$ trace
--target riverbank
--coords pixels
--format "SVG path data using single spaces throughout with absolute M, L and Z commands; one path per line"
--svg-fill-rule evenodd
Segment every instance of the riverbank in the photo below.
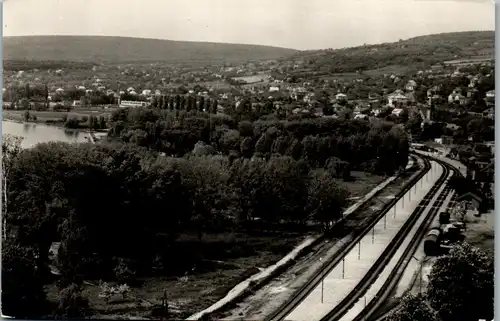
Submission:
M 71 143 L 84 143 L 89 141 L 89 133 L 81 129 L 68 129 L 56 126 L 39 123 L 26 122 L 11 120 L 2 120 L 2 135 L 11 135 L 24 138 L 23 139 L 21 144 L 23 148 L 30 148 L 40 143 L 44 143 L 53 141 L 57 141 Z
M 31 110 L 29 111 L 31 119 L 26 122 L 24 114 L 25 110 L 2 110 L 3 121 L 8 121 L 25 124 L 27 123 L 40 124 L 57 127 L 66 130 L 70 131 L 89 132 L 89 127 L 71 128 L 65 127 L 66 119 L 76 118 L 80 120 L 93 116 L 98 118 L 103 116 L 106 120 L 110 115 L 112 111 L 107 109 L 100 108 L 98 109 L 84 109 L 76 111 L 67 112 L 47 111 L 35 111 Z

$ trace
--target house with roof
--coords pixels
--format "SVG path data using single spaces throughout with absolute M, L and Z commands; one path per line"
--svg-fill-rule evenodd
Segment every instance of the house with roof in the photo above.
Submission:
M 491 90 L 487 92 L 486 95 L 486 99 L 495 99 L 495 90 Z
M 342 93 L 338 93 L 335 95 L 335 99 L 338 101 L 347 101 L 347 95 Z
M 405 87 L 406 90 L 409 91 L 414 91 L 416 89 L 417 83 L 413 80 L 409 80 Z
M 479 211 L 479 210 L 481 206 L 484 201 L 484 199 L 479 193 L 474 190 L 470 190 L 472 191 L 463 191 L 458 195 L 456 199 L 455 198 L 456 203 L 460 203 L 462 202 L 465 204 L 466 210 L 473 211 Z
M 359 113 L 360 114 L 356 114 L 354 117 L 354 119 L 368 119 L 368 115 L 367 114 L 363 114 Z
M 458 103 L 462 105 L 466 103 L 466 97 L 459 92 L 453 91 L 448 97 L 448 102 L 451 103 Z
M 387 100 L 388 98 L 388 105 L 393 106 L 398 103 L 405 103 L 409 101 L 409 99 L 406 95 L 405 96 L 401 90 L 396 90 L 396 91 L 389 95 L 388 94 Z
M 401 108 L 396 108 L 392 110 L 391 114 L 397 117 L 399 117 L 403 114 L 404 110 Z
M 470 81 L 468 85 L 469 88 L 473 88 L 476 87 L 479 82 L 479 78 L 477 77 L 474 77 L 470 78 Z
M 427 90 L 427 97 L 429 98 L 433 96 L 438 94 L 439 93 L 441 89 L 440 86 L 433 86 L 433 87 Z

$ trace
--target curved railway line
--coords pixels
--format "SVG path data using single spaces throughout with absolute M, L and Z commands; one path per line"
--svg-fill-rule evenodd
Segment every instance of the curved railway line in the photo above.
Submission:
M 397 193 L 393 199 L 386 203 L 377 216 L 363 229 L 356 234 L 349 243 L 345 244 L 338 254 L 329 261 L 325 263 L 321 269 L 317 271 L 311 279 L 300 289 L 284 304 L 265 320 L 284 320 L 318 285 L 322 280 L 335 266 L 339 264 L 342 260 L 354 247 L 360 240 L 368 234 L 379 221 L 383 219 L 387 212 L 396 205 L 398 201 L 420 181 L 432 168 L 429 158 L 418 154 L 414 154 L 414 157 L 423 161 L 424 165 L 424 169 L 417 175 Z
M 380 215 L 355 237 L 330 261 L 325 263 L 324 267 L 315 274 L 311 279 L 271 316 L 267 320 L 283 320 L 297 307 L 301 304 L 335 266 L 341 262 L 344 258 L 363 237 L 367 235 L 380 219 L 409 191 L 432 169 L 431 160 L 442 167 L 443 171 L 438 179 L 426 194 L 382 253 L 364 276 L 350 292 L 323 317 L 320 321 L 334 320 L 363 321 L 370 320 L 388 298 L 399 282 L 413 254 L 425 236 L 429 227 L 449 194 L 450 188 L 447 184 L 448 179 L 455 175 L 459 174 L 458 170 L 450 165 L 440 160 L 419 154 L 414 154 L 424 161 L 424 170 L 408 184 L 380 211 Z M 375 296 L 367 303 L 365 298 L 364 307 L 354 316 L 347 314 L 355 305 L 359 304 L 361 300 L 369 290 L 376 290 Z M 382 282 L 378 289 L 374 287 L 376 281 Z M 403 248 L 403 252 L 399 259 L 396 253 Z M 386 275 L 386 280 L 383 279 L 382 274 Z
M 375 296 L 354 319 L 348 318 L 345 320 L 360 321 L 370 320 L 374 313 L 387 299 L 393 290 L 397 285 L 407 265 L 413 254 L 426 234 L 428 229 L 449 193 L 450 189 L 448 185 L 443 186 L 451 176 L 455 174 L 455 170 L 448 165 L 440 161 L 435 161 L 443 166 L 444 170 L 440 178 L 421 202 L 389 245 L 370 270 L 351 293 L 325 317 L 320 321 L 343 320 L 344 315 L 356 304 L 375 283 L 403 243 L 412 229 L 422 216 L 431 203 L 433 197 L 437 196 L 437 198 L 419 226 L 415 234 L 408 244 L 404 249 L 403 253 L 395 265 L 388 274 L 387 278 Z

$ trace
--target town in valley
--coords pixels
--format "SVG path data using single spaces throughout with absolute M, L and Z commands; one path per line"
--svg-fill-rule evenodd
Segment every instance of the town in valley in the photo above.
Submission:
M 473 321 L 493 319 L 494 265 L 494 207 L 495 31 L 437 32 L 377 43 L 319 49 L 289 49 L 284 46 L 251 45 L 214 42 L 166 40 L 118 35 L 34 35 L 21 32 L 3 37 L 2 206 L 2 315 L 17 318 L 55 319 L 228 320 L 384 320 Z

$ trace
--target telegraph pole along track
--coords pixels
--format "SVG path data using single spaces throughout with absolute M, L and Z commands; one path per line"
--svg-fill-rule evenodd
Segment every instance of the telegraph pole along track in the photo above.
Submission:
M 427 181 L 432 173 L 433 168 L 430 161 L 427 157 L 417 156 L 423 163 L 424 169 L 416 175 L 389 201 L 383 207 L 365 227 L 354 232 L 352 237 L 349 241 L 342 244 L 337 253 L 322 265 L 309 279 L 306 283 L 293 294 L 289 300 L 288 300 L 272 314 L 265 319 L 270 320 L 282 320 L 286 318 L 312 293 L 324 279 L 335 267 L 345 264 L 346 255 L 357 246 L 360 254 L 361 252 L 361 240 L 366 236 L 371 234 L 374 235 L 374 228 L 378 223 L 383 222 L 384 228 L 387 223 L 387 215 L 390 215 L 389 211 L 397 205 L 399 201 L 405 202 L 402 198 L 414 189 L 416 193 L 417 184 L 422 185 L 423 181 Z M 326 302 L 322 307 L 333 307 Z M 310 317 L 304 315 L 300 320 L 304 318 L 310 320 Z M 313 310 L 318 307 L 309 307 Z
M 439 179 L 413 213 L 370 270 L 359 283 L 353 291 L 325 317 L 321 321 L 334 320 L 356 321 L 369 320 L 378 307 L 383 304 L 398 283 L 408 263 L 424 236 L 450 191 L 450 187 L 446 184 L 448 179 L 455 175 L 455 170 L 443 162 L 437 161 L 442 167 L 443 171 Z
M 251 284 L 245 292 L 221 306 L 209 308 L 192 316 L 191 319 L 198 319 L 202 316 L 220 320 L 237 320 L 260 319 L 267 320 L 281 305 L 285 303 L 315 275 L 323 268 L 332 257 L 337 256 L 340 251 L 368 225 L 380 219 L 380 211 L 397 198 L 402 188 L 409 189 L 430 167 L 420 155 L 410 155 L 410 161 L 403 171 L 389 178 L 344 211 L 344 218 L 336 223 L 287 264 L 259 283 Z

